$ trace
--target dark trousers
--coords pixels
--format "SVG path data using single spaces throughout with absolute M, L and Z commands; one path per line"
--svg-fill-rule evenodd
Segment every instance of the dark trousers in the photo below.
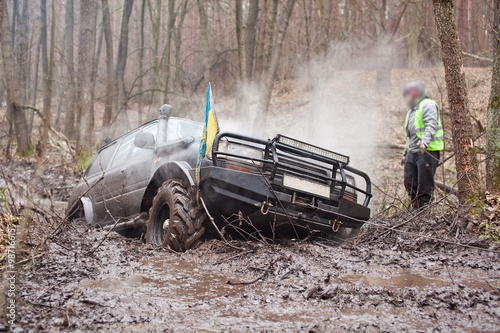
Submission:
M 413 204 L 416 209 L 420 208 L 430 202 L 433 195 L 434 185 L 434 177 L 438 164 L 440 156 L 440 151 L 427 151 L 425 154 L 421 155 L 414 153 L 408 153 L 404 167 L 404 184 L 407 191 L 411 198 Z

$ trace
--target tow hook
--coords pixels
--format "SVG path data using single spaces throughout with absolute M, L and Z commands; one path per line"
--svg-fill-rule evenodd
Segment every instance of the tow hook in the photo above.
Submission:
M 333 232 L 337 233 L 339 229 L 342 224 L 342 222 L 335 219 L 336 220 L 329 220 L 329 222 L 332 226 L 332 228 Z
M 271 208 L 272 204 L 265 201 L 263 201 L 261 205 L 261 212 L 263 215 L 267 215 L 269 213 L 270 209 L 270 206 Z

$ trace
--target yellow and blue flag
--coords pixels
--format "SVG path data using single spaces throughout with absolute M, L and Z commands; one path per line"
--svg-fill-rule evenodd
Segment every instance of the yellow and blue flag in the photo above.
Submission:
M 201 163 L 208 153 L 212 148 L 214 140 L 216 136 L 219 132 L 219 127 L 216 116 L 213 106 L 211 87 L 210 82 L 207 89 L 206 100 L 205 117 L 205 121 L 204 128 L 200 145 L 197 163 L 196 172 L 196 185 L 199 185 L 200 179 L 200 173 Z

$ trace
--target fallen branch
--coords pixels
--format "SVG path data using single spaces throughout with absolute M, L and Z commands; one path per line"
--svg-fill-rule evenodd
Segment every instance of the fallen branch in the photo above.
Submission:
M 232 244 L 228 241 L 225 238 L 218 227 L 217 226 L 213 218 L 209 212 L 204 202 L 203 198 L 200 197 L 200 201 L 208 217 L 212 224 L 215 228 L 219 234 L 224 243 L 228 246 L 232 248 L 237 250 L 244 251 L 245 249 L 241 247 L 236 246 Z
M 264 271 L 263 273 L 256 278 L 250 281 L 234 282 L 233 282 L 229 280 L 228 279 L 227 284 L 232 285 L 249 285 L 259 281 L 260 280 L 265 277 L 265 275 L 269 273 L 272 266 L 277 260 L 279 258 L 275 258 L 277 259 L 272 260 L 268 266 L 267 269 L 263 269 Z
M 492 63 L 493 63 L 493 60 L 490 58 L 480 56 L 466 52 L 462 52 L 463 55 L 480 61 L 486 61 Z

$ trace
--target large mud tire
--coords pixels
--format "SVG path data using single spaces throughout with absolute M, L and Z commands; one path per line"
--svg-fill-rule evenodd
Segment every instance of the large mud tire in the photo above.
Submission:
M 201 241 L 201 238 L 205 231 L 203 224 L 206 218 L 205 212 L 196 204 L 191 188 L 183 182 L 178 180 L 168 180 L 158 190 L 149 212 L 149 217 L 147 224 L 146 241 L 154 245 L 166 247 L 178 252 L 182 252 L 194 247 Z

